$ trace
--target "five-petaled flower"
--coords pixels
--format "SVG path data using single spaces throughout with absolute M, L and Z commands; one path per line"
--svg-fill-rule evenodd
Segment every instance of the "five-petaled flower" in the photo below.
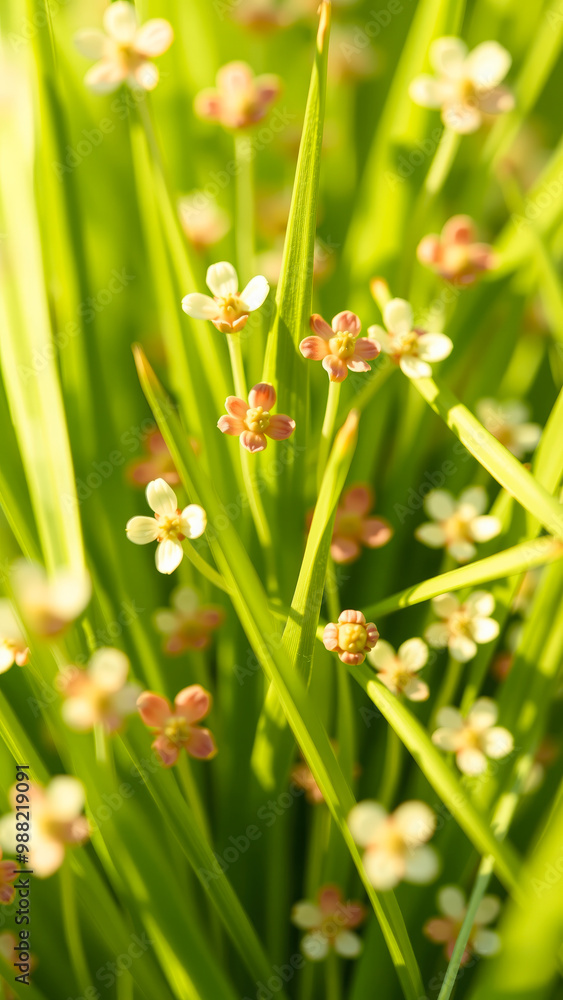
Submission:
M 171 597 L 172 607 L 157 610 L 154 617 L 154 625 L 164 638 L 163 646 L 165 652 L 172 655 L 181 653 L 187 650 L 204 650 L 210 645 L 211 633 L 221 625 L 225 618 L 225 613 L 222 608 L 214 605 L 201 605 L 197 594 L 191 587 L 180 587 L 174 591 Z
M 221 432 L 233 436 L 239 436 L 241 444 L 246 450 L 252 453 L 266 449 L 268 437 L 274 440 L 284 440 L 290 437 L 295 428 L 295 421 L 285 414 L 272 415 L 270 411 L 276 402 L 276 393 L 274 387 L 267 383 L 259 383 L 250 390 L 248 403 L 236 396 L 228 396 L 225 403 L 227 414 L 220 417 L 217 425 Z
M 480 775 L 487 769 L 487 758 L 495 760 L 504 758 L 512 751 L 514 743 L 512 734 L 505 728 L 495 725 L 498 717 L 498 709 L 496 703 L 491 699 L 484 697 L 476 700 L 465 717 L 454 707 L 443 707 L 438 711 L 436 719 L 439 728 L 432 735 L 432 741 L 441 749 L 455 752 L 458 769 L 468 775 Z
M 155 89 L 159 79 L 159 72 L 156 66 L 150 59 L 167 51 L 173 40 L 173 29 L 169 22 L 162 18 L 152 19 L 139 26 L 134 4 L 124 0 L 118 0 L 106 8 L 103 18 L 105 32 L 98 29 L 85 29 L 75 34 L 74 43 L 80 53 L 87 58 L 99 60 L 85 75 L 85 85 L 94 92 L 103 94 L 113 92 L 123 81 L 135 88 L 148 91 Z
M 462 134 L 474 133 L 482 125 L 483 115 L 507 112 L 514 108 L 514 97 L 506 87 L 500 86 L 511 66 L 511 55 L 496 41 L 483 42 L 469 53 L 464 41 L 456 37 L 444 37 L 434 41 L 430 50 L 430 61 L 436 73 L 436 77 L 425 74 L 417 77 L 411 82 L 409 93 L 415 103 L 428 108 L 440 108 L 444 124 L 453 131 Z
M 310 326 L 316 335 L 308 337 L 301 341 L 299 348 L 305 359 L 322 360 L 322 364 L 332 382 L 342 382 L 347 376 L 349 370 L 353 372 L 366 372 L 371 370 L 367 361 L 375 359 L 380 353 L 380 345 L 374 340 L 367 337 L 360 337 L 361 322 L 358 316 L 352 312 L 344 310 L 333 317 L 331 326 L 318 314 L 311 315 Z
M 240 61 L 233 61 L 222 67 L 217 74 L 216 88 L 207 88 L 196 95 L 194 107 L 197 114 L 202 118 L 218 122 L 228 129 L 245 129 L 261 121 L 281 92 L 281 82 L 278 76 L 271 74 L 256 76 L 249 65 Z
M 493 595 L 485 591 L 474 591 L 462 604 L 455 594 L 447 593 L 433 598 L 432 603 L 433 610 L 441 620 L 427 626 L 424 635 L 427 642 L 434 648 L 448 648 L 452 658 L 460 662 L 467 662 L 477 654 L 477 644 L 488 643 L 497 637 L 500 629 L 497 621 L 490 617 L 496 607 Z
M 371 548 L 379 548 L 386 544 L 392 536 L 394 530 L 385 518 L 367 516 L 374 503 L 374 492 L 367 484 L 357 484 L 344 491 L 336 513 L 330 551 L 333 561 L 340 564 L 350 563 L 359 558 L 363 546 Z
M 384 353 L 388 354 L 400 367 L 405 374 L 411 378 L 431 377 L 432 372 L 430 362 L 437 362 L 446 358 L 451 352 L 453 346 L 450 338 L 441 333 L 425 331 L 413 326 L 414 321 L 412 307 L 408 301 L 398 298 L 393 298 L 383 307 L 383 319 L 387 330 L 378 325 L 370 326 L 367 333 L 378 341 Z
M 446 548 L 447 552 L 459 563 L 466 563 L 476 555 L 476 542 L 486 542 L 497 536 L 503 527 L 497 517 L 483 514 L 488 504 L 486 490 L 482 487 L 478 486 L 464 490 L 457 500 L 447 490 L 436 490 L 429 492 L 424 501 L 425 512 L 434 520 L 422 524 L 415 529 L 415 537 L 424 544 L 432 548 Z
M 38 635 L 50 638 L 61 633 L 83 612 L 91 597 L 91 582 L 87 571 L 60 569 L 49 575 L 42 566 L 19 559 L 12 568 L 12 581 L 17 605 L 29 630 Z
M 176 763 L 182 748 L 192 757 L 198 759 L 211 759 L 217 752 L 214 738 L 209 730 L 195 725 L 207 716 L 211 709 L 212 700 L 211 695 L 198 684 L 186 687 L 177 694 L 172 708 L 167 698 L 149 691 L 142 693 L 137 701 L 137 706 L 142 719 L 146 726 L 157 731 L 152 747 L 160 758 L 164 767 L 171 767 Z
M 40 878 L 48 877 L 60 867 L 64 859 L 66 847 L 84 843 L 90 837 L 90 825 L 83 813 L 85 798 L 84 788 L 79 780 L 72 776 L 62 775 L 53 778 L 45 789 L 32 783 L 27 793 L 33 822 L 33 835 L 30 839 L 28 861 L 30 869 Z M 10 853 L 15 853 L 16 843 L 16 811 L 2 817 L 0 821 L 0 840 Z M 10 792 L 10 801 L 15 810 L 22 808 L 17 803 L 17 789 L 15 785 Z
M 0 674 L 5 672 L 15 663 L 20 667 L 27 663 L 29 652 L 28 647 L 12 605 L 8 599 L 2 598 L 0 602 Z
M 403 642 L 396 652 L 390 643 L 380 639 L 374 649 L 368 653 L 368 662 L 377 669 L 379 679 L 393 694 L 404 694 L 406 698 L 412 701 L 425 701 L 429 696 L 429 686 L 418 677 L 418 671 L 424 667 L 428 658 L 428 648 L 423 640 L 415 637 Z
M 11 903 L 15 896 L 15 890 L 12 883 L 17 879 L 18 875 L 17 869 L 19 864 L 14 861 L 6 860 L 2 860 L 2 850 L 0 847 L 0 904 L 6 905 Z
M 374 623 L 367 623 L 362 611 L 346 610 L 339 615 L 338 623 L 328 623 L 324 629 L 323 642 L 327 650 L 336 652 L 342 662 L 352 665 L 360 665 L 365 659 L 366 655 L 377 643 L 379 636 L 378 630 Z
M 301 948 L 305 956 L 312 961 L 324 961 L 332 948 L 339 956 L 347 958 L 357 958 L 361 952 L 363 944 L 360 937 L 352 930 L 364 921 L 366 914 L 365 908 L 361 903 L 353 901 L 344 902 L 340 888 L 333 885 L 326 885 L 320 889 L 317 895 L 317 901 L 303 900 L 295 904 L 292 909 L 291 918 L 294 925 L 308 932 L 301 940 Z
M 117 648 L 99 648 L 92 656 L 86 670 L 75 666 L 67 667 L 61 674 L 58 686 L 64 697 L 61 712 L 64 720 L 72 729 L 82 732 L 90 731 L 97 725 L 101 725 L 109 733 L 115 732 L 122 726 L 125 716 L 135 712 L 137 699 L 142 689 L 136 683 L 126 683 L 130 665 L 127 656 Z
M 529 422 L 530 411 L 527 405 L 519 400 L 498 401 L 492 398 L 484 398 L 476 403 L 476 414 L 486 429 L 514 455 L 521 460 L 526 453 L 533 450 L 538 443 L 543 430 L 539 424 Z
M 376 801 L 364 801 L 355 806 L 349 814 L 348 823 L 353 838 L 359 846 L 365 848 L 363 863 L 368 879 L 375 888 L 383 891 L 392 889 L 402 880 L 417 884 L 423 884 L 432 881 L 437 875 L 439 866 L 437 853 L 426 842 L 432 837 L 436 825 L 434 812 L 421 801 L 407 801 L 390 814 Z
M 169 485 L 162 478 L 149 483 L 146 489 L 147 502 L 156 516 L 135 516 L 128 521 L 126 527 L 127 538 L 135 544 L 142 545 L 158 540 L 155 558 L 157 570 L 164 574 L 170 574 L 177 568 L 183 557 L 182 540 L 200 537 L 205 530 L 207 521 L 205 511 L 199 505 L 191 504 L 181 510 L 178 506 L 176 495 Z
M 435 943 L 444 944 L 444 953 L 447 959 L 451 959 L 459 933 L 467 912 L 466 898 L 462 890 L 457 886 L 449 885 L 440 889 L 437 895 L 438 908 L 442 916 L 433 918 L 426 922 L 423 928 L 424 934 Z M 492 895 L 487 895 L 482 898 L 476 911 L 470 934 L 460 962 L 461 966 L 466 965 L 472 955 L 489 956 L 498 953 L 501 944 L 499 935 L 494 931 L 486 929 L 486 925 L 495 920 L 500 910 L 500 899 Z
M 495 264 L 495 257 L 492 247 L 487 244 L 476 242 L 476 226 L 472 219 L 465 215 L 458 215 L 449 219 L 444 226 L 440 235 L 432 234 L 424 236 L 417 248 L 417 256 L 420 262 L 430 268 L 447 281 L 460 285 L 469 285 L 475 282 L 479 274 L 492 269 Z
M 246 324 L 250 313 L 261 307 L 269 294 L 269 283 L 263 275 L 253 277 L 240 294 L 238 290 L 238 277 L 234 266 L 227 262 L 218 262 L 207 269 L 206 282 L 214 297 L 199 293 L 190 293 L 182 299 L 182 310 L 193 318 L 210 320 L 217 329 L 225 333 L 239 332 Z

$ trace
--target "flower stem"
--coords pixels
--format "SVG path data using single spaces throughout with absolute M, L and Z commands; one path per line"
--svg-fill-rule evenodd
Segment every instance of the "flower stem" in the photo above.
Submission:
M 239 333 L 234 332 L 227 335 L 227 339 L 236 395 L 245 400 L 247 399 L 247 388 L 243 362 L 241 342 Z
M 88 993 L 93 988 L 79 926 L 79 919 L 74 888 L 73 876 L 70 859 L 66 857 L 60 869 L 61 904 L 64 932 L 70 960 L 77 983 L 81 992 Z
M 325 414 L 321 434 L 321 439 L 319 447 L 317 471 L 317 491 L 319 490 L 327 462 L 331 444 L 333 438 L 339 403 L 341 383 L 330 381 Z
M 450 657 L 446 672 L 445 673 L 442 684 L 437 694 L 433 708 L 432 717 L 430 725 L 433 729 L 438 711 L 443 707 L 453 704 L 461 675 L 463 670 L 464 664 Z
M 215 587 L 229 594 L 229 589 L 223 578 L 197 551 L 189 541 L 184 540 L 183 545 L 183 549 L 184 553 L 197 570 L 211 582 Z
M 392 807 L 397 787 L 401 774 L 402 752 L 402 744 L 394 729 L 389 724 L 387 732 L 387 736 L 382 783 L 377 798 L 386 809 L 390 809 Z
M 235 233 L 237 264 L 241 282 L 252 275 L 254 262 L 254 192 L 253 187 L 252 150 L 250 138 L 243 134 L 235 134 L 235 160 L 237 169 L 236 178 L 236 218 Z
M 337 955 L 331 947 L 325 965 L 326 1000 L 341 1000 L 342 996 L 341 985 L 341 972 Z

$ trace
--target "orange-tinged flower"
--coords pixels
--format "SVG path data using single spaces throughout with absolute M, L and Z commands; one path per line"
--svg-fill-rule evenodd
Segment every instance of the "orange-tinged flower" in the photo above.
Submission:
M 292 910 L 291 919 L 295 926 L 308 932 L 301 941 L 301 948 L 306 957 L 312 961 L 323 961 L 332 949 L 339 955 L 346 958 L 357 958 L 361 952 L 363 944 L 360 938 L 352 929 L 358 926 L 366 919 L 366 908 L 357 901 L 344 901 L 340 888 L 334 885 L 326 885 L 320 889 L 317 895 L 317 901 L 303 900 L 295 904 Z
M 340 564 L 350 563 L 359 558 L 363 546 L 370 548 L 379 548 L 386 544 L 393 536 L 393 528 L 385 518 L 367 516 L 374 504 L 374 492 L 367 484 L 357 484 L 345 491 L 337 508 L 330 551 L 333 561 Z
M 86 670 L 74 666 L 65 669 L 62 673 L 59 686 L 65 699 L 61 709 L 63 718 L 70 728 L 80 732 L 90 731 L 97 725 L 101 725 L 109 733 L 116 732 L 123 724 L 125 716 L 135 711 L 137 699 L 142 690 L 136 683 L 126 683 L 130 664 L 124 653 L 116 648 L 99 648 L 92 656 Z
M 365 659 L 366 653 L 376 646 L 379 636 L 378 630 L 374 623 L 367 623 L 365 617 L 361 611 L 347 610 L 341 613 L 337 623 L 330 623 L 325 627 L 323 635 L 323 642 L 327 650 L 336 652 L 342 662 L 352 665 L 360 665 Z
M 0 674 L 5 672 L 15 663 L 19 666 L 26 665 L 29 654 L 29 650 L 18 620 L 14 610 L 9 600 L 2 598 L 0 602 Z
M 194 104 L 196 113 L 202 118 L 218 122 L 228 129 L 242 129 L 250 127 L 263 119 L 281 92 L 281 82 L 278 76 L 271 74 L 256 76 L 250 66 L 244 62 L 235 61 L 225 65 L 219 70 L 216 80 L 217 88 L 206 88 L 197 95 Z
M 212 605 L 200 605 L 197 593 L 189 587 L 181 587 L 174 591 L 171 598 L 172 607 L 158 610 L 154 618 L 155 626 L 164 638 L 164 651 L 172 655 L 181 653 L 187 650 L 205 650 L 211 642 L 211 633 L 221 625 L 226 617 L 223 608 Z
M 182 748 L 194 759 L 211 759 L 218 752 L 213 736 L 209 730 L 195 725 L 209 714 L 212 702 L 211 695 L 199 685 L 191 685 L 180 691 L 176 696 L 173 708 L 165 697 L 149 691 L 142 693 L 136 702 L 142 719 L 146 726 L 156 731 L 156 737 L 151 746 L 160 757 L 164 767 L 171 767 L 176 763 Z
M 459 933 L 467 912 L 465 895 L 459 887 L 451 885 L 442 887 L 437 894 L 438 907 L 442 915 L 427 921 L 423 928 L 425 935 L 431 940 L 444 945 L 444 953 L 447 959 L 451 959 Z M 466 965 L 473 953 L 482 956 L 492 955 L 498 952 L 500 945 L 500 935 L 484 926 L 495 920 L 500 910 L 500 901 L 497 896 L 485 895 L 478 907 L 468 940 L 460 962 L 461 966 Z
M 327 371 L 330 381 L 341 382 L 346 378 L 349 370 L 353 372 L 370 372 L 370 366 L 366 361 L 375 359 L 380 354 L 380 347 L 377 341 L 365 337 L 360 339 L 361 321 L 357 315 L 349 311 L 342 311 L 332 318 L 332 327 L 318 314 L 311 315 L 310 326 L 316 335 L 305 338 L 299 345 L 301 353 L 305 358 L 322 361 L 323 368 Z
M 476 242 L 476 226 L 472 219 L 465 215 L 457 215 L 448 220 L 444 226 L 440 235 L 430 234 L 423 238 L 417 247 L 417 256 L 420 262 L 430 268 L 446 280 L 454 284 L 467 285 L 474 283 L 479 274 L 492 269 L 496 263 L 493 248 L 487 244 Z
M 251 453 L 266 449 L 268 437 L 274 440 L 283 440 L 289 438 L 295 429 L 295 421 L 285 414 L 272 415 L 270 411 L 276 401 L 276 392 L 269 383 L 259 383 L 250 390 L 248 403 L 239 397 L 228 396 L 225 405 L 228 413 L 220 418 L 217 425 L 222 433 L 240 437 L 241 445 Z
M 174 36 L 172 26 L 162 18 L 152 19 L 139 26 L 134 4 L 124 0 L 118 0 L 106 8 L 103 18 L 105 32 L 97 29 L 86 29 L 78 32 L 74 39 L 75 46 L 84 57 L 98 60 L 85 76 L 85 85 L 95 93 L 105 94 L 116 90 L 119 85 L 126 82 L 131 86 L 143 90 L 153 90 L 159 81 L 159 71 L 150 58 L 161 55 L 171 46 Z
M 424 884 L 433 880 L 438 873 L 439 863 L 437 852 L 427 844 L 436 829 L 436 816 L 425 803 L 418 801 L 406 801 L 390 814 L 377 802 L 368 800 L 358 803 L 351 811 L 347 820 L 351 834 L 358 846 L 365 848 L 363 863 L 369 881 L 378 890 L 385 891 L 393 888 L 402 880 L 415 884 Z

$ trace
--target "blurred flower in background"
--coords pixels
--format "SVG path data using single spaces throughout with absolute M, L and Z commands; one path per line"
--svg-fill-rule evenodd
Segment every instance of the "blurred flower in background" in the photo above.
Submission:
M 189 587 L 180 587 L 173 592 L 171 598 L 171 607 L 157 610 L 154 616 L 155 627 L 163 637 L 163 646 L 166 653 L 173 655 L 190 650 L 204 650 L 210 645 L 212 633 L 225 621 L 225 611 L 216 605 L 201 605 L 196 591 Z
M 171 455 L 162 435 L 158 430 L 154 430 L 147 436 L 145 444 L 145 455 L 130 462 L 127 468 L 127 477 L 133 485 L 146 486 L 151 481 L 161 478 L 170 485 L 177 485 L 181 481 Z
M 359 846 L 365 848 L 363 863 L 368 879 L 375 888 L 382 891 L 392 889 L 401 881 L 422 884 L 432 881 L 438 873 L 439 863 L 437 852 L 426 843 L 432 836 L 435 830 L 436 822 L 434 813 L 425 803 L 418 801 L 405 802 L 390 814 L 376 801 L 364 801 L 355 806 L 348 817 L 348 824 L 353 838 Z
M 86 571 L 80 572 L 62 569 L 49 576 L 41 565 L 18 559 L 12 568 L 12 584 L 17 605 L 21 610 L 23 620 L 30 631 L 45 638 L 51 638 L 63 632 L 85 609 L 91 598 L 91 581 Z
M 417 256 L 420 262 L 434 271 L 446 280 L 458 285 L 471 285 L 480 274 L 495 267 L 495 257 L 492 247 L 487 244 L 476 242 L 476 225 L 470 217 L 465 215 L 457 215 L 448 220 L 444 226 L 440 235 L 430 234 L 423 238 L 417 247 Z
M 15 897 L 15 891 L 13 883 L 18 877 L 17 866 L 18 868 L 18 862 L 7 860 L 2 860 L 2 850 L 0 847 L 0 904 L 7 905 L 11 903 Z
M 425 638 L 430 645 L 436 648 L 448 648 L 452 658 L 460 662 L 467 662 L 477 654 L 477 645 L 489 642 L 497 637 L 500 629 L 497 621 L 491 617 L 495 607 L 495 600 L 491 593 L 483 591 L 474 591 L 462 604 L 455 594 L 448 593 L 432 598 L 432 609 L 441 621 L 428 625 L 424 632 Z
M 125 82 L 134 87 L 149 91 L 155 88 L 159 79 L 158 67 L 149 59 L 164 54 L 172 43 L 174 36 L 171 24 L 162 18 L 152 19 L 139 26 L 134 4 L 124 0 L 117 0 L 106 8 L 103 18 L 104 32 L 98 29 L 84 29 L 75 35 L 74 42 L 77 49 L 86 58 L 99 60 L 87 73 L 84 81 L 87 87 L 96 93 L 104 94 L 112 92 Z
M 369 652 L 367 658 L 370 664 L 377 670 L 379 680 L 394 694 L 403 695 L 411 701 L 423 701 L 429 698 L 430 690 L 428 685 L 418 677 L 418 673 L 426 664 L 428 657 L 428 648 L 425 642 L 419 638 L 412 638 L 402 643 L 396 652 L 391 644 L 380 638 L 375 648 Z
M 499 401 L 492 398 L 483 398 L 476 403 L 476 414 L 487 430 L 513 454 L 521 460 L 526 453 L 534 450 L 540 439 L 542 432 L 541 426 L 536 423 L 529 422 L 530 410 L 525 402 L 518 400 Z
M 425 935 L 436 943 L 444 944 L 444 953 L 447 959 L 451 959 L 459 933 L 467 912 L 467 908 L 465 895 L 459 887 L 451 885 L 442 887 L 437 894 L 438 909 L 442 915 L 426 922 L 423 928 Z M 500 936 L 495 932 L 485 927 L 496 919 L 500 911 L 500 899 L 492 895 L 485 895 L 478 906 L 466 946 L 461 958 L 460 965 L 465 966 L 472 955 L 485 956 L 496 954 L 500 949 Z
M 218 205 L 216 200 L 202 191 L 193 191 L 178 200 L 178 210 L 182 228 L 187 238 L 196 250 L 202 250 L 217 243 L 224 237 L 231 227 L 231 223 L 228 213 Z
M 113 648 L 100 648 L 92 656 L 86 670 L 71 666 L 62 671 L 58 685 L 64 699 L 61 710 L 64 721 L 73 729 L 80 732 L 90 731 L 99 724 L 109 733 L 115 732 L 122 726 L 126 716 L 135 713 L 136 703 L 142 689 L 137 683 L 126 683 L 130 665 L 128 658 L 120 650 Z
M 156 737 L 151 745 L 160 758 L 163 766 L 167 768 L 172 766 L 177 762 L 181 749 L 185 749 L 190 756 L 196 759 L 211 759 L 216 755 L 217 749 L 214 738 L 209 730 L 195 725 L 209 714 L 212 704 L 211 695 L 199 685 L 192 685 L 180 691 L 176 696 L 173 708 L 165 697 L 149 691 L 143 692 L 137 700 L 137 706 L 142 720 L 146 726 L 156 731 Z
M 281 79 L 273 74 L 255 76 L 250 66 L 243 62 L 235 61 L 227 64 L 220 69 L 217 75 L 216 88 L 207 88 L 196 95 L 194 106 L 197 115 L 204 119 L 217 122 L 229 129 L 245 129 L 261 121 L 266 115 L 281 92 Z
M 32 834 L 29 841 L 29 868 L 40 878 L 49 877 L 62 865 L 67 847 L 85 843 L 90 835 L 90 826 L 84 814 L 85 794 L 82 783 L 75 777 L 63 775 L 53 778 L 45 788 L 31 783 L 28 793 L 32 822 Z M 16 812 L 3 816 L 0 820 L 0 841 L 10 853 L 15 853 L 16 839 Z M 14 809 L 19 808 L 16 799 L 16 785 L 10 791 L 10 800 Z
M 14 609 L 8 599 L 0 598 L 0 674 L 5 672 L 15 663 L 19 666 L 25 665 L 29 656 L 29 650 Z
M 390 523 L 384 518 L 372 516 L 368 518 L 368 513 L 373 507 L 375 500 L 374 492 L 368 484 L 357 484 L 348 488 L 342 495 L 335 517 L 330 553 L 334 562 L 340 564 L 351 563 L 360 557 L 363 545 L 369 548 L 379 548 L 386 544 L 393 536 L 393 529 Z M 312 518 L 312 511 L 308 516 L 309 525 Z
M 432 741 L 441 749 L 455 753 L 458 769 L 468 775 L 480 775 L 486 770 L 488 758 L 496 760 L 501 759 L 511 753 L 514 743 L 512 735 L 506 728 L 495 725 L 498 717 L 498 707 L 492 699 L 484 697 L 477 699 L 465 716 L 455 707 L 443 707 L 438 711 L 436 719 L 439 728 L 432 735 Z
M 484 487 L 477 486 L 464 490 L 456 500 L 450 492 L 445 490 L 431 490 L 424 500 L 424 510 L 434 520 L 419 525 L 415 530 L 415 537 L 424 544 L 432 548 L 444 548 L 459 563 L 464 563 L 474 558 L 477 552 L 475 543 L 489 541 L 500 533 L 502 526 L 498 517 L 484 514 L 489 502 Z
M 351 929 L 358 926 L 365 920 L 366 910 L 360 902 L 344 902 L 340 888 L 333 885 L 326 885 L 319 890 L 316 902 L 303 900 L 295 904 L 292 910 L 291 919 L 294 925 L 308 932 L 302 939 L 300 945 L 304 955 L 312 961 L 323 961 L 332 949 L 339 955 L 346 958 L 357 958 L 361 952 L 363 945 L 361 938 Z

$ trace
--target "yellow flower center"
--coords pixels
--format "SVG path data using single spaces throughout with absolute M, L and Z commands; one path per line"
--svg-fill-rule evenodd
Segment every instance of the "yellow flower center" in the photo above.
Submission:
M 364 626 L 360 624 L 350 623 L 344 623 L 339 626 L 338 635 L 338 641 L 340 649 L 346 652 L 357 653 L 364 651 L 367 639 L 367 632 Z
M 188 738 L 190 731 L 189 725 L 185 718 L 181 717 L 171 717 L 166 724 L 163 730 L 164 735 L 174 744 L 179 744 L 183 742 Z
M 412 352 L 418 340 L 418 335 L 416 331 L 412 330 L 404 333 L 396 333 L 392 334 L 392 341 L 395 352 L 400 355 L 410 353 Z
M 355 352 L 355 345 L 357 337 L 349 332 L 339 332 L 329 340 L 329 348 L 331 353 L 344 360 L 351 358 Z
M 270 412 L 259 406 L 247 410 L 245 421 L 246 426 L 248 430 L 254 433 L 264 433 L 270 424 Z
M 174 514 L 165 516 L 155 513 L 155 517 L 158 523 L 159 528 L 158 541 L 162 541 L 169 538 L 173 538 L 181 541 L 185 537 L 181 529 L 181 511 L 179 508 Z
M 477 90 L 473 81 L 468 78 L 462 78 L 458 84 L 458 90 L 459 98 L 462 103 L 473 105 L 477 103 L 476 98 L 477 94 Z
M 449 619 L 449 625 L 452 631 L 459 634 L 469 635 L 470 630 L 471 618 L 465 610 L 461 609 L 457 611 L 453 612 Z
M 459 540 L 471 540 L 469 529 L 469 523 L 467 519 L 456 514 L 446 520 L 442 525 L 449 543 Z
M 223 297 L 215 298 L 220 309 L 221 317 L 226 321 L 230 322 L 247 313 L 238 294 L 234 293 Z

